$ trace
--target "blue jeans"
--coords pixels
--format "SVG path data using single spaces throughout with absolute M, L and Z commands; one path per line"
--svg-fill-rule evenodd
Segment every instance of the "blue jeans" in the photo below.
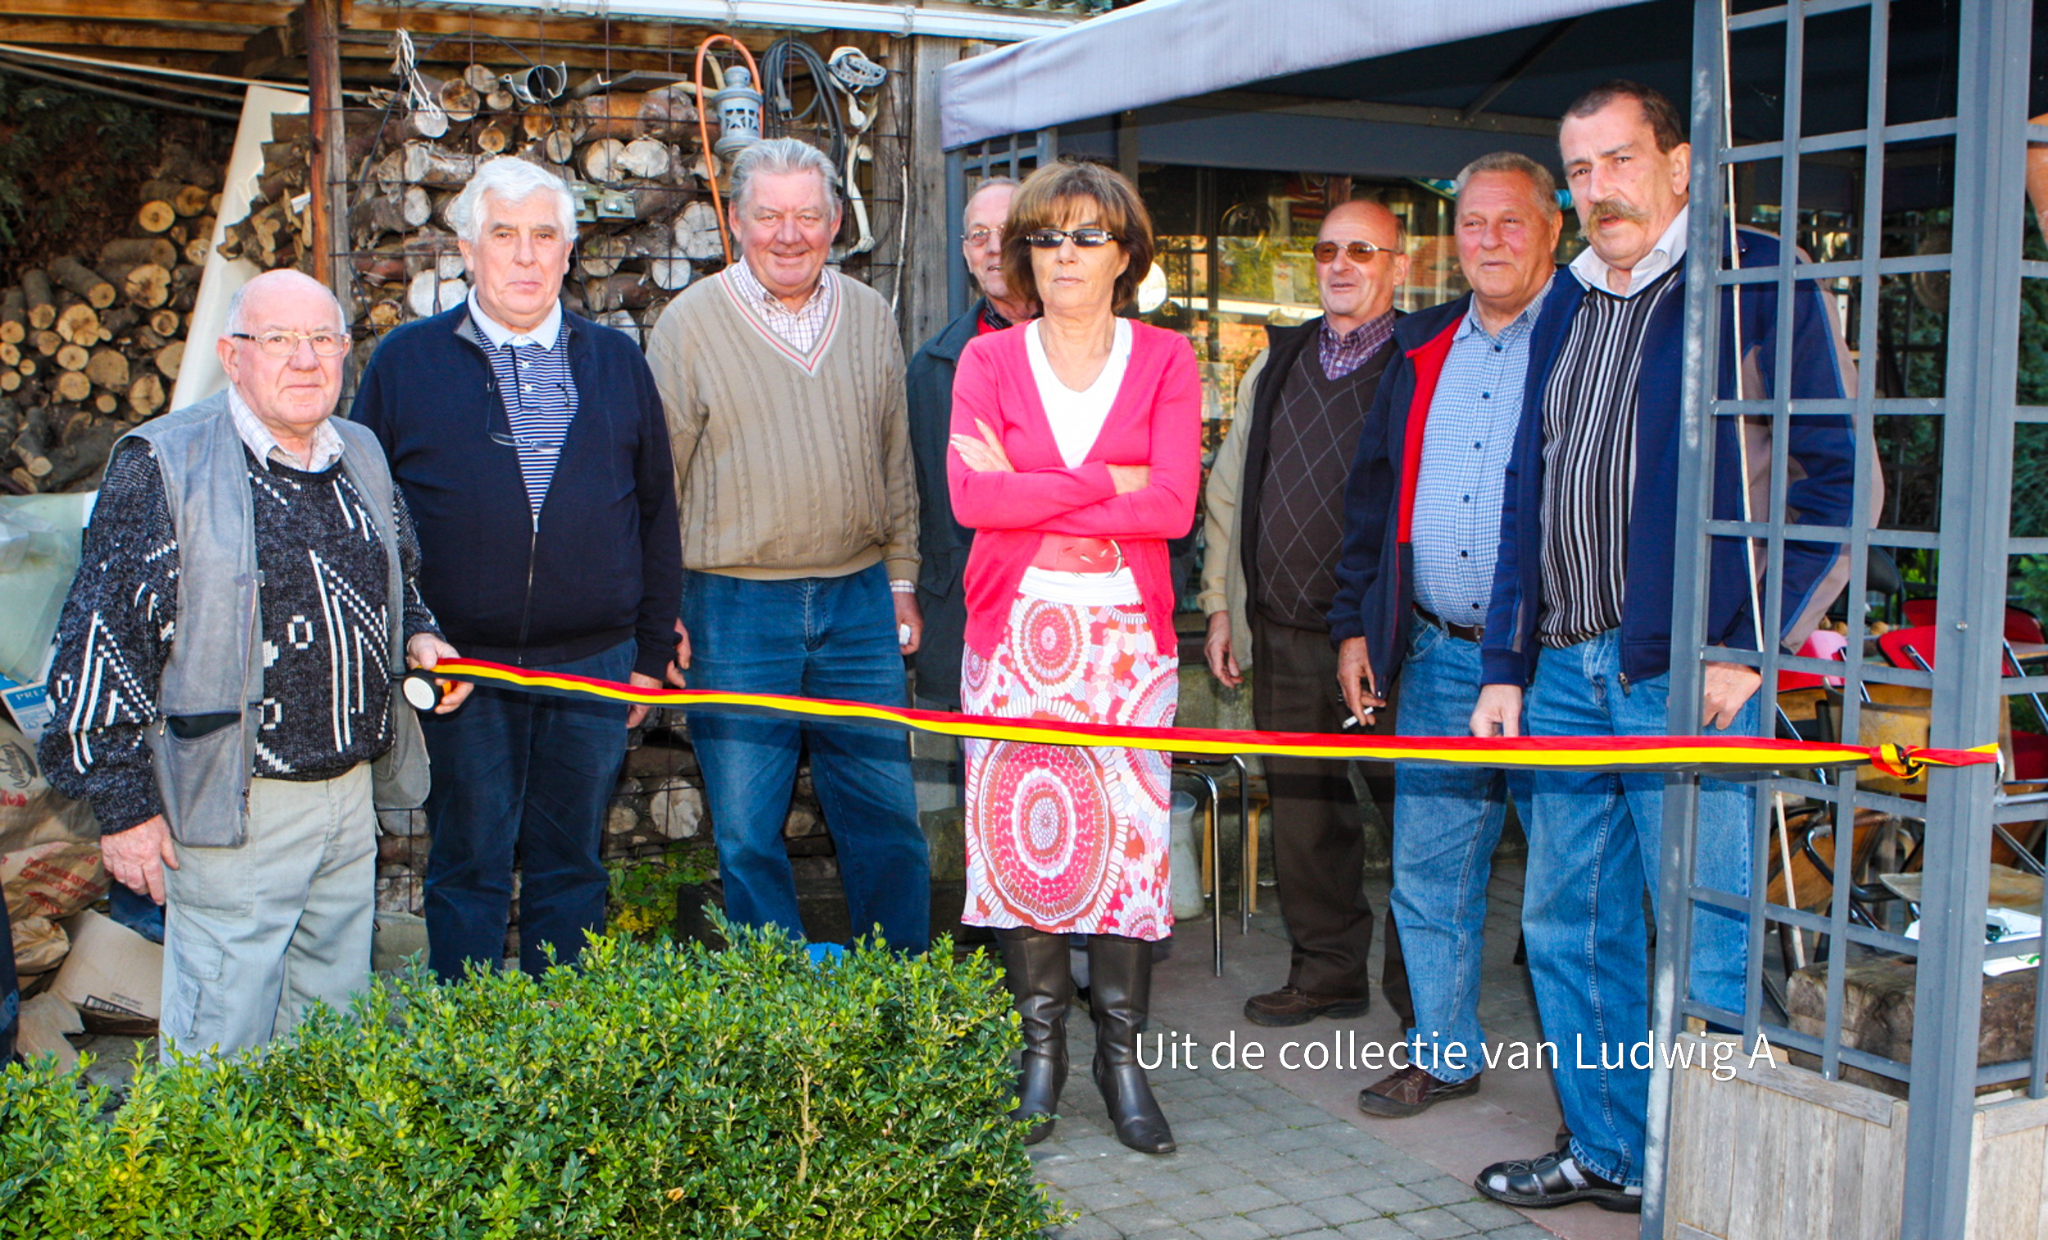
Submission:
M 426 804 L 431 841 L 424 898 L 431 967 L 445 980 L 458 979 L 469 961 L 494 970 L 502 962 L 515 863 L 520 871 L 520 966 L 531 975 L 545 971 L 544 944 L 552 944 L 559 963 L 578 958 L 586 933 L 604 930 L 608 875 L 599 858 L 604 822 L 625 753 L 627 705 L 544 696 L 480 685 L 454 714 L 420 716 L 432 766 L 432 788 Z M 549 666 L 545 670 L 622 682 L 632 670 L 636 646 L 631 639 L 596 655 Z
M 1612 1181 L 1636 1185 L 1642 1178 L 1648 1071 L 1631 1063 L 1624 1051 L 1648 1038 L 1647 943 L 1642 894 L 1656 896 L 1663 824 L 1663 775 L 1537 770 L 1533 775 L 1523 923 L 1532 978 L 1546 1039 L 1557 1048 L 1556 1082 L 1574 1156 L 1589 1170 Z M 1668 736 L 1669 674 L 1623 685 L 1616 630 L 1587 641 L 1542 652 L 1524 714 L 1534 736 Z M 1755 791 L 1750 786 L 1705 778 L 1700 784 L 1694 881 L 1735 896 L 1748 894 Z M 1700 905 L 1693 920 L 1692 996 L 1720 1007 L 1742 1011 L 1747 937 L 1745 917 Z M 1753 695 L 1728 732 L 1754 735 L 1759 706 Z
M 1483 1033 L 1477 1018 L 1487 892 L 1492 856 L 1501 836 L 1509 793 L 1528 805 L 1527 774 L 1488 768 L 1436 766 L 1404 763 L 1396 766 L 1393 905 L 1406 958 L 1415 1019 L 1411 1040 L 1420 1038 L 1417 1061 L 1438 1079 L 1456 1083 L 1477 1075 L 1483 1069 Z M 1405 736 L 1467 736 L 1480 685 L 1480 647 L 1417 620 L 1404 664 L 1396 733 Z
M 688 724 L 704 779 L 718 853 L 727 914 L 740 925 L 777 927 L 803 938 L 793 875 L 782 833 L 801 749 L 808 748 L 814 785 L 831 835 L 856 937 L 878 926 L 891 948 L 918 953 L 928 947 L 930 887 L 927 845 L 917 817 L 906 736 L 898 730 L 840 724 L 800 724 L 714 711 L 690 711 Z M 686 570 L 681 613 L 692 643 L 691 687 L 905 705 L 905 673 L 886 568 L 879 564 L 845 577 L 760 581 Z

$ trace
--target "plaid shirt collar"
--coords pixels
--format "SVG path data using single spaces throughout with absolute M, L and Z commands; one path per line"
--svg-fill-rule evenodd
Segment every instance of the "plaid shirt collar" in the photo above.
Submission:
M 272 431 L 261 420 L 231 383 L 227 389 L 232 420 L 241 441 L 258 460 L 267 463 L 274 461 L 293 469 L 311 473 L 322 473 L 337 461 L 343 453 L 343 444 L 339 432 L 324 418 L 312 432 L 311 461 L 302 461 L 284 449 Z
M 792 311 L 760 282 L 743 257 L 723 269 L 737 291 L 759 311 L 761 321 L 786 342 L 802 350 L 808 350 L 816 341 L 831 316 L 836 292 L 833 273 L 829 268 L 821 272 L 819 281 L 811 296 L 800 309 Z
M 1390 340 L 1395 318 L 1391 310 L 1340 336 L 1325 317 L 1318 335 L 1320 359 L 1325 375 L 1332 380 L 1341 379 L 1353 372 Z

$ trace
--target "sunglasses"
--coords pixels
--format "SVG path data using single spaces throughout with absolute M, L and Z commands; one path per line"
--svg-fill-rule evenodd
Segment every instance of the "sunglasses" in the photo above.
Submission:
M 1068 239 L 1080 248 L 1096 248 L 1120 239 L 1108 230 L 1098 227 L 1081 227 L 1070 230 L 1046 228 L 1034 230 L 1026 235 L 1026 240 L 1032 247 L 1042 249 L 1055 249 Z
M 1355 262 L 1365 263 L 1378 253 L 1393 253 L 1392 248 L 1378 246 L 1369 242 L 1355 241 L 1340 243 L 1333 241 L 1322 241 L 1314 246 L 1312 252 L 1316 262 L 1325 264 L 1335 261 L 1341 251 Z

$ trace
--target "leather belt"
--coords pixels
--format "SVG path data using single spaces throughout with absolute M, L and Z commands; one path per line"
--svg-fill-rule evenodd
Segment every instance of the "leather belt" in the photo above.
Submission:
M 1484 625 L 1470 626 L 1449 623 L 1418 603 L 1413 603 L 1412 607 L 1415 614 L 1427 623 L 1455 638 L 1477 644 L 1481 642 L 1484 632 Z
M 1081 573 L 1112 573 L 1124 567 L 1124 556 L 1116 539 L 1109 539 L 1048 534 L 1043 537 L 1040 546 L 1031 563 L 1032 567 L 1048 570 Z

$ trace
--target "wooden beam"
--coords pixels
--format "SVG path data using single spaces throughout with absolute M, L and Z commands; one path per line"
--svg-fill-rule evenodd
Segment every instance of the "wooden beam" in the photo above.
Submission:
M 312 137 L 309 219 L 313 274 L 341 300 L 345 322 L 354 320 L 352 262 L 344 253 L 349 233 L 347 180 L 339 39 L 342 0 L 305 0 L 303 18 Z
M 247 39 L 249 30 L 217 25 L 178 25 L 92 21 L 22 20 L 0 16 L 0 42 L 40 45 L 59 45 L 92 49 L 119 48 L 225 52 L 239 49 Z
M 169 24 L 208 23 L 259 26 L 284 24 L 293 8 L 290 4 L 239 0 L 20 0 L 7 4 L 8 14 L 18 17 L 46 17 L 88 20 L 142 21 Z
M 437 37 L 471 33 L 502 38 L 515 43 L 582 44 L 604 47 L 666 50 L 672 46 L 677 56 L 694 58 L 695 46 L 715 28 L 658 22 L 569 18 L 538 14 L 529 18 L 478 15 L 456 11 L 377 7 L 358 2 L 347 28 L 356 31 L 391 31 L 401 27 L 411 31 L 420 49 Z M 756 53 L 762 52 L 777 36 L 775 32 L 741 29 L 733 32 Z M 486 39 L 480 46 L 491 46 L 493 56 L 504 55 L 504 49 Z

